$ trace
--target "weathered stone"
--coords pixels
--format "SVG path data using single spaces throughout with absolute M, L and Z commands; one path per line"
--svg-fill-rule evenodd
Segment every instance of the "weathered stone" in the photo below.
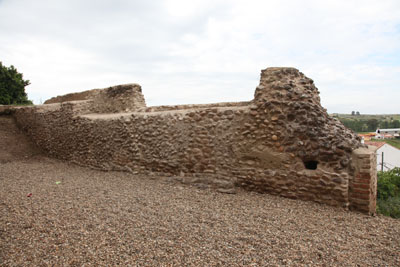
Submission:
M 236 194 L 236 189 L 234 188 L 218 188 L 216 191 L 220 193 L 229 194 Z
M 340 165 L 343 167 L 347 167 L 349 163 L 349 159 L 345 158 L 340 161 Z
M 339 177 L 335 177 L 332 181 L 336 183 L 342 183 L 342 179 Z

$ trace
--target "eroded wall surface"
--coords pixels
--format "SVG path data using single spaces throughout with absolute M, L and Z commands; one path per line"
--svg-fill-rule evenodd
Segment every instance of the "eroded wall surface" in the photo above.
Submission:
M 222 185 L 230 184 L 252 190 L 323 203 L 348 207 L 374 213 L 374 205 L 365 205 L 365 201 L 361 201 L 354 190 L 359 190 L 357 181 L 363 174 L 359 169 L 373 161 L 373 151 L 362 151 L 363 161 L 354 154 L 362 146 L 357 136 L 328 114 L 320 104 L 319 93 L 312 80 L 294 68 L 269 68 L 262 71 L 260 85 L 256 88 L 254 100 L 248 102 L 152 107 L 146 107 L 140 86 L 135 84 L 112 87 L 89 94 L 81 93 L 85 98 L 78 101 L 53 101 L 53 104 L 15 109 L 14 116 L 19 126 L 41 147 L 51 156 L 88 166 L 105 170 L 122 170 L 144 173 L 152 172 L 196 181 L 203 177 Z M 370 195 L 376 174 L 371 170 L 368 202 L 374 201 Z

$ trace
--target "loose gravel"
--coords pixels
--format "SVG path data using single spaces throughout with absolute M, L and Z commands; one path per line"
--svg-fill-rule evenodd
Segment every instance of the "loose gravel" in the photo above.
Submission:
M 374 217 L 333 207 L 239 190 L 236 194 L 224 194 L 211 190 L 181 184 L 170 178 L 143 176 L 120 172 L 103 172 L 81 167 L 42 156 L 18 131 L 10 118 L 0 116 L 0 266 L 224 266 L 400 266 L 400 220 L 379 216 Z

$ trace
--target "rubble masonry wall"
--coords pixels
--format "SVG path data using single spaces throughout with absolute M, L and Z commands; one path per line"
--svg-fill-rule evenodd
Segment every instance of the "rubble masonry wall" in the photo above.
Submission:
M 319 93 L 312 80 L 294 68 L 269 68 L 262 71 L 260 84 L 256 89 L 254 99 L 246 102 L 152 107 L 146 107 L 140 86 L 135 84 L 123 85 L 95 91 L 80 99 L 79 93 L 72 99 L 60 97 L 51 104 L 14 109 L 14 117 L 18 125 L 29 135 L 32 140 L 51 156 L 83 165 L 104 170 L 122 170 L 137 173 L 152 173 L 174 177 L 183 181 L 195 183 L 205 181 L 216 187 L 238 187 L 297 199 L 310 200 L 331 205 L 348 207 L 371 213 L 375 213 L 376 189 L 376 166 L 374 162 L 374 151 L 363 148 L 357 136 L 338 121 L 330 116 L 320 104 Z

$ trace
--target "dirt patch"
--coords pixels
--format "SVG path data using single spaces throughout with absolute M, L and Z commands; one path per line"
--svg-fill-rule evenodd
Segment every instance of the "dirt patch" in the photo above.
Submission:
M 41 151 L 37 147 L 30 143 L 28 139 L 16 126 L 12 117 L 13 116 L 0 116 L 0 163 L 5 163 L 5 162 L 25 160 L 29 158 L 35 157 L 41 155 Z

